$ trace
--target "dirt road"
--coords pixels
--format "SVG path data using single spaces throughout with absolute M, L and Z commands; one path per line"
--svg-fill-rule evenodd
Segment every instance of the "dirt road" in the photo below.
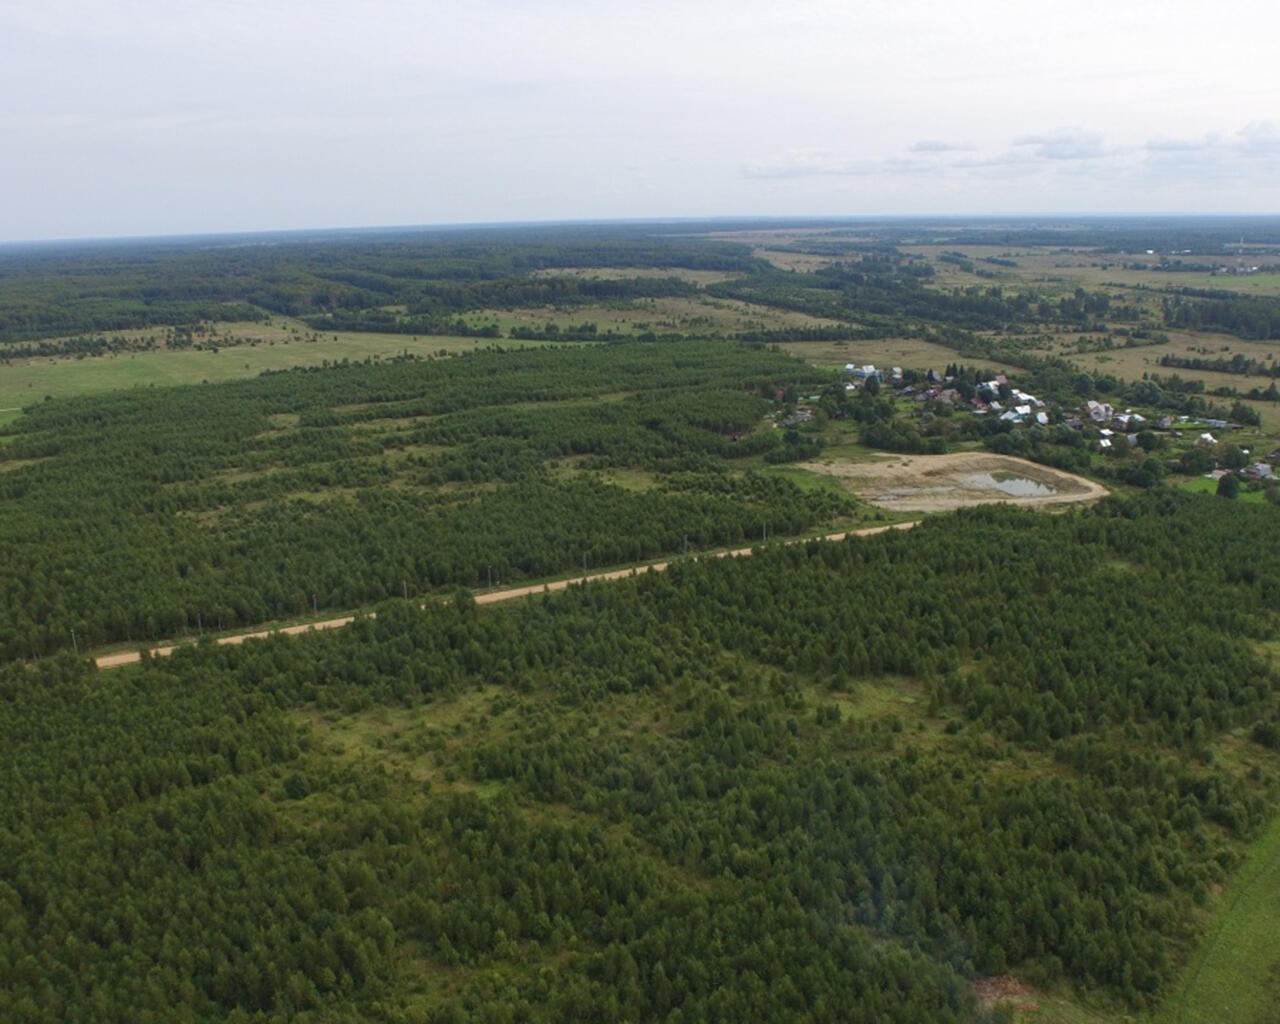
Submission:
M 556 592 L 581 583 L 621 579 L 645 571 L 666 571 L 670 562 L 640 563 L 626 568 L 587 574 L 572 578 L 506 589 L 476 593 L 474 597 L 476 604 L 486 605 L 546 592 Z M 353 615 L 328 620 L 250 632 L 216 638 L 214 642 L 219 645 L 240 644 L 247 640 L 278 635 L 296 635 L 312 631 L 342 628 L 355 620 Z M 140 662 L 142 654 L 137 649 L 110 653 L 95 657 L 95 664 L 102 670 Z M 830 534 L 820 539 L 827 541 L 840 541 L 850 536 L 868 536 L 891 530 L 909 529 L 918 524 L 913 521 Z M 720 558 L 750 556 L 754 548 L 746 547 L 707 553 L 701 557 Z M 185 643 L 158 646 L 147 650 L 150 657 L 167 657 L 180 647 L 191 645 Z M 805 543 L 806 538 L 781 541 L 786 544 Z

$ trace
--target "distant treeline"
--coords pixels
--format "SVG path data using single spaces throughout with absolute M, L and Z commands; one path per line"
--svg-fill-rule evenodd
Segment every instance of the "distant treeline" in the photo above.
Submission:
M 913 334 L 922 323 L 968 330 L 1002 330 L 1043 323 L 1093 330 L 1105 320 L 1138 321 L 1142 312 L 1135 307 L 1115 304 L 1109 294 L 1078 289 L 1072 295 L 1056 298 L 1040 297 L 1030 290 L 1007 294 L 1000 286 L 974 286 L 945 290 L 925 286 L 933 275 L 933 266 L 907 257 L 877 254 L 853 263 L 837 263 L 810 273 L 788 273 L 772 270 L 708 286 L 708 293 L 856 323 L 865 329 Z
M 1207 371 L 1238 375 L 1280 377 L 1280 365 L 1272 361 L 1266 362 L 1237 353 L 1228 358 L 1209 358 L 1168 355 L 1162 356 L 1160 360 L 1160 366 L 1201 371 Z
M 697 286 L 676 277 L 596 279 L 566 275 L 536 277 L 534 271 L 558 268 L 685 268 L 748 272 L 762 265 L 745 245 L 714 240 L 666 237 L 652 229 L 586 227 L 532 230 L 355 234 L 318 241 L 295 237 L 237 245 L 225 240 L 85 246 L 17 247 L 0 251 L 0 342 L 172 324 L 262 319 L 271 313 L 307 317 L 365 312 L 376 321 L 381 307 L 402 305 L 410 316 L 437 317 L 485 307 L 582 303 L 693 294 Z M 351 329 L 390 330 L 383 322 L 369 328 L 357 316 Z M 415 324 L 406 333 L 433 333 Z
M 1176 297 L 1166 298 L 1163 303 L 1164 318 L 1166 326 L 1204 331 L 1219 331 L 1254 340 L 1267 340 L 1280 338 L 1280 299 L 1257 296 L 1243 296 L 1233 292 L 1216 290 L 1181 289 Z

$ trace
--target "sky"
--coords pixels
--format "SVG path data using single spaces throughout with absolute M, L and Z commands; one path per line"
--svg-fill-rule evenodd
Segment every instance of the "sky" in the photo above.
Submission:
M 1212 5 L 1200 0 L 947 0 L 634 0 L 628 4 L 572 0 L 364 0 L 360 3 L 313 0 L 0 0 L 0 241 L 419 224 L 666 217 L 1280 212 L 1280 11 L 1271 0 Z

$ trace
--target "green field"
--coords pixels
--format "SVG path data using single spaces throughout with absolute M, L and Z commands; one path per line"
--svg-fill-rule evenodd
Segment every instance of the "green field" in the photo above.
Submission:
M 1182 489 L 1193 493 L 1216 494 L 1219 481 L 1205 477 L 1197 477 L 1179 485 Z M 1262 503 L 1265 499 L 1264 492 L 1260 490 L 1254 491 L 1246 490 L 1243 486 L 1235 500 L 1252 503 Z
M 1003 372 L 1009 369 L 1008 364 L 977 358 L 961 358 L 954 349 L 922 339 L 901 337 L 850 341 L 822 341 L 784 342 L 779 347 L 813 365 L 826 368 L 841 369 L 848 363 L 862 364 L 869 363 L 885 369 L 895 366 L 920 370 L 934 369 L 940 372 L 950 363 L 961 362 L 968 366 L 984 370 Z
M 550 323 L 564 331 L 587 322 L 596 324 L 599 331 L 629 334 L 678 332 L 690 335 L 714 335 L 767 328 L 774 329 L 792 327 L 805 328 L 834 325 L 838 321 L 735 299 L 700 294 L 692 296 L 645 298 L 581 306 L 552 306 L 478 310 L 464 314 L 462 319 L 476 328 L 496 323 L 505 333 L 513 328 L 541 328 Z
M 226 325 L 231 332 L 251 331 L 264 337 L 263 343 L 224 348 L 216 352 L 192 349 L 144 351 L 96 358 L 37 358 L 18 360 L 0 368 L 0 424 L 17 417 L 19 409 L 48 397 L 61 398 L 153 385 L 160 386 L 213 382 L 254 376 L 264 371 L 339 362 L 390 358 L 405 352 L 425 356 L 443 351 L 454 353 L 476 350 L 496 343 L 490 339 L 444 336 L 416 337 L 400 334 L 344 333 L 319 335 L 319 340 L 307 341 L 288 331 L 252 325 Z M 548 343 L 539 341 L 499 341 L 504 348 L 537 347 Z
M 1273 1024 L 1280 995 L 1280 816 L 1251 848 L 1248 858 L 1225 889 L 1205 934 L 1205 941 L 1190 962 L 1180 984 L 1171 993 L 1162 1010 L 1150 1018 L 1150 1024 Z
M 970 258 L 977 268 L 995 274 L 994 279 L 980 277 L 952 263 L 937 263 L 936 272 L 946 285 L 989 284 L 994 280 L 1005 286 L 1030 285 L 1051 290 L 1110 285 L 1145 288 L 1154 291 L 1189 288 L 1231 291 L 1246 295 L 1280 296 L 1280 273 L 1266 272 L 1239 275 L 1202 272 L 1176 272 L 1131 268 L 1137 262 L 1153 268 L 1164 257 L 1130 253 L 1103 253 L 1086 249 L 1074 250 L 1004 246 L 957 245 L 953 246 L 905 246 L 904 251 L 932 260 L 944 252 L 959 252 Z M 1180 257 L 1187 262 L 1216 262 L 1223 266 L 1235 267 L 1235 254 L 1217 253 Z M 1011 258 L 1018 264 L 1015 268 L 985 263 L 988 257 Z M 1269 262 L 1275 259 L 1269 255 L 1264 261 Z

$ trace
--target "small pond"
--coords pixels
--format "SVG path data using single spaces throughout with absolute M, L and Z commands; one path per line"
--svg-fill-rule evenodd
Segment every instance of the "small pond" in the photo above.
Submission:
M 1055 488 L 1025 476 L 1003 471 L 972 474 L 965 479 L 970 486 L 982 489 L 995 490 L 1012 497 L 1030 497 L 1051 496 L 1058 493 Z

